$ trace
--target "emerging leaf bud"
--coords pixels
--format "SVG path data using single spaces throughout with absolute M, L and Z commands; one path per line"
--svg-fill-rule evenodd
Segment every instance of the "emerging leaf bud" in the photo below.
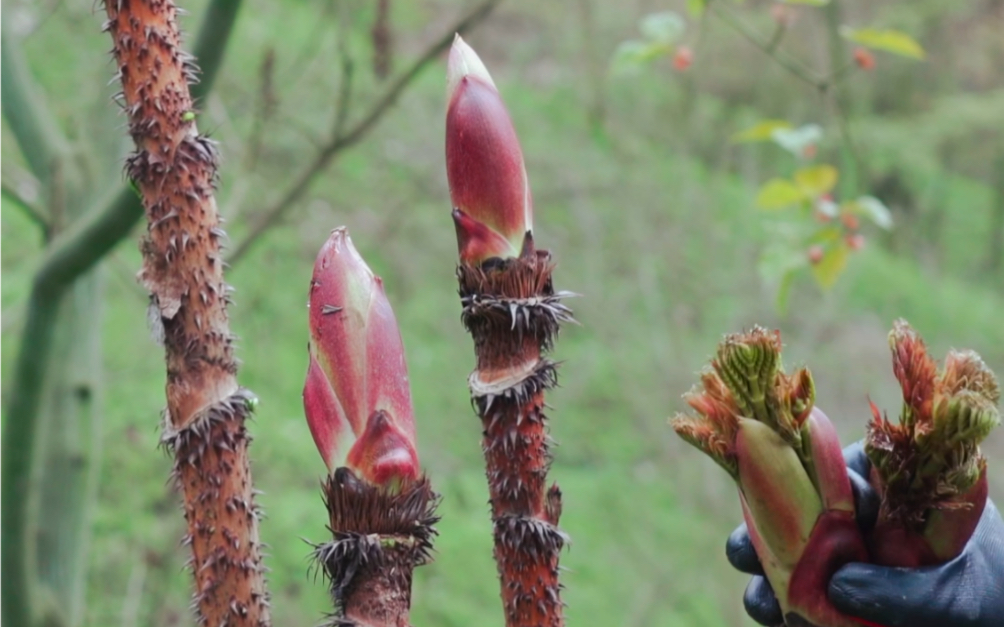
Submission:
M 680 436 L 712 457 L 736 480 L 744 515 L 754 547 L 788 623 L 852 627 L 855 621 L 838 613 L 826 597 L 829 578 L 844 563 L 867 560 L 864 542 L 854 520 L 853 496 L 836 430 L 822 411 L 814 407 L 815 389 L 811 374 L 804 368 L 787 375 L 781 365 L 781 335 L 758 327 L 747 333 L 730 335 L 720 344 L 711 368 L 701 374 L 701 385 L 683 396 L 698 415 L 676 417 L 671 424 Z
M 522 153 L 514 127 L 499 93 L 480 58 L 458 35 L 449 54 L 447 82 L 446 153 L 447 174 L 461 261 L 475 265 L 493 257 L 519 257 L 527 233 L 532 230 L 532 201 Z
M 335 229 L 317 256 L 309 296 L 310 359 L 303 397 L 309 427 L 323 459 L 331 472 L 346 464 L 365 480 L 376 485 L 398 485 L 418 477 L 418 461 L 415 447 L 414 418 L 403 345 L 394 315 L 383 289 L 382 280 L 374 275 L 354 247 L 345 228 Z
M 873 478 L 881 493 L 879 518 L 869 540 L 876 560 L 887 565 L 912 567 L 942 563 L 956 557 L 968 542 L 984 509 L 987 493 L 986 464 L 978 445 L 1001 420 L 997 406 L 1000 396 L 995 376 L 974 351 L 950 351 L 940 372 L 919 335 L 904 321 L 897 320 L 890 335 L 894 372 L 902 388 L 904 402 L 899 424 L 890 423 L 873 404 L 865 449 L 873 464 Z

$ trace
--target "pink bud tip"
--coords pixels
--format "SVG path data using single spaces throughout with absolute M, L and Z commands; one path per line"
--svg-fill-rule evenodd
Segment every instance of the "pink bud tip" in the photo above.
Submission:
M 532 202 L 521 149 L 514 127 L 499 93 L 483 63 L 474 51 L 459 36 L 455 39 L 448 61 L 447 91 L 446 150 L 447 173 L 453 207 L 460 210 L 467 220 L 462 226 L 455 213 L 461 260 L 471 263 L 478 263 L 492 257 L 518 257 L 526 233 L 532 230 Z M 500 241 L 506 241 L 508 246 L 503 247 Z
M 385 411 L 378 411 L 372 414 L 365 429 L 348 453 L 347 465 L 357 471 L 363 478 L 376 485 L 398 484 L 417 479 L 419 471 L 417 455 L 413 443 L 390 419 Z
M 330 471 L 344 464 L 367 463 L 367 468 L 353 468 L 369 479 L 403 474 L 399 472 L 375 472 L 387 464 L 373 462 L 388 456 L 387 437 L 363 436 L 372 428 L 373 416 L 379 413 L 394 435 L 395 447 L 409 449 L 414 475 L 419 471 L 414 444 L 414 418 L 403 345 L 396 321 L 380 279 L 374 275 L 356 250 L 344 227 L 333 232 L 318 254 L 314 269 L 309 298 L 310 360 L 303 396 L 308 425 L 320 452 Z M 379 450 L 367 450 L 367 446 L 378 446 Z

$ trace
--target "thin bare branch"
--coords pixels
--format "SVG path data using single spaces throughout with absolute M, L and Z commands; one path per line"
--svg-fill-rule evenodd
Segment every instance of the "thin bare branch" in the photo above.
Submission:
M 339 45 L 339 54 L 341 62 L 341 79 L 336 108 L 335 121 L 333 126 L 332 137 L 337 139 L 342 137 L 347 120 L 352 98 L 352 84 L 354 68 L 354 63 L 343 38 Z
M 234 249 L 227 261 L 232 265 L 236 264 L 248 251 L 252 245 L 288 211 L 308 190 L 316 176 L 328 167 L 338 153 L 360 141 L 366 135 L 397 100 L 401 94 L 429 63 L 439 56 L 451 44 L 456 33 L 466 32 L 488 17 L 500 0 L 485 0 L 446 31 L 443 36 L 428 47 L 405 72 L 400 75 L 373 105 L 365 116 L 343 134 L 333 134 L 311 162 L 303 170 L 280 199 L 264 211 L 251 227 L 247 235 Z
M 4 199 L 14 204 L 34 223 L 39 227 L 43 234 L 44 239 L 48 240 L 50 226 L 48 218 L 43 209 L 39 207 L 36 203 L 26 197 L 23 187 L 7 181 L 3 181 L 0 185 L 0 190 Z
M 197 106 L 204 101 L 214 83 L 225 53 L 228 41 L 243 0 L 214 0 L 208 4 L 194 47 L 194 54 L 201 69 L 201 80 L 191 87 L 191 95 Z
M 64 159 L 69 151 L 69 146 L 48 106 L 40 89 L 34 82 L 18 41 L 8 32 L 6 19 L 3 24 L 0 78 L 2 82 L 2 110 L 31 171 L 44 184 L 48 184 L 57 160 Z
M 796 61 L 785 56 L 776 48 L 780 40 L 777 34 L 769 42 L 765 42 L 747 26 L 732 13 L 730 9 L 724 7 L 718 2 L 709 2 L 708 7 L 721 19 L 776 62 L 783 68 L 801 80 L 820 90 L 825 90 L 829 84 L 828 80 L 815 76 L 813 72 Z

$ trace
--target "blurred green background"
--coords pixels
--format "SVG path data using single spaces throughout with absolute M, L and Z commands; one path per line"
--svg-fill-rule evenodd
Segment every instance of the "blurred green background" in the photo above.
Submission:
M 843 23 L 897 28 L 914 36 L 929 53 L 922 63 L 879 53 L 872 72 L 853 70 L 841 86 L 864 175 L 843 182 L 837 194 L 874 194 L 890 207 L 896 225 L 888 234 L 863 226 L 866 243 L 831 290 L 821 291 L 806 274 L 796 282 L 785 314 L 774 307 L 778 285 L 760 279 L 756 262 L 778 227 L 755 208 L 756 189 L 771 176 L 790 174 L 797 162 L 774 145 L 734 145 L 730 136 L 766 117 L 824 126 L 818 157 L 848 168 L 831 98 L 791 76 L 714 15 L 690 16 L 683 1 L 506 0 L 466 38 L 484 59 L 504 97 L 522 142 L 535 201 L 537 243 L 554 251 L 557 287 L 583 295 L 571 302 L 581 326 L 568 326 L 557 343 L 561 387 L 549 396 L 557 456 L 551 474 L 565 493 L 563 524 L 573 543 L 562 559 L 569 625 L 670 626 L 750 625 L 741 605 L 745 578 L 727 567 L 724 540 L 741 516 L 726 473 L 675 436 L 666 424 L 722 334 L 757 323 L 782 329 L 789 366 L 806 362 L 816 377 L 819 401 L 848 443 L 863 436 L 869 398 L 895 415 L 900 407 L 885 336 L 894 318 L 907 317 L 940 358 L 949 347 L 976 348 L 998 373 L 1004 373 L 1004 122 L 1004 3 L 998 0 L 839 1 Z M 260 396 L 251 451 L 261 503 L 275 625 L 316 625 L 330 608 L 324 584 L 307 576 L 309 541 L 326 537 L 318 483 L 324 469 L 302 417 L 300 393 L 306 365 L 306 293 L 315 253 L 332 228 L 347 224 L 357 247 L 384 281 L 402 329 L 415 397 L 421 460 L 443 498 L 435 563 L 417 571 L 412 622 L 418 626 L 502 625 L 477 419 L 469 404 L 465 380 L 473 365 L 472 344 L 460 324 L 454 270 L 456 252 L 443 157 L 445 57 L 426 67 L 369 134 L 317 176 L 302 199 L 228 271 L 235 291 L 230 323 L 240 338 L 241 382 Z M 213 92 L 201 106 L 200 129 L 217 139 L 223 157 L 218 202 L 236 244 L 319 150 L 334 117 L 344 54 L 354 60 L 352 124 L 363 116 L 388 83 L 474 3 L 442 0 L 389 1 L 391 79 L 380 79 L 373 65 L 377 1 L 246 1 L 240 13 Z M 157 450 L 164 381 L 163 356 L 146 322 L 147 295 L 136 281 L 140 227 L 104 260 L 100 274 L 100 463 L 82 625 L 131 627 L 191 624 L 178 497 L 166 483 L 171 461 Z M 90 0 L 3 3 L 4 28 L 19 38 L 30 69 L 90 179 L 114 183 L 131 143 L 111 98 L 108 36 L 99 32 L 104 13 Z M 26 313 L 25 301 L 43 250 L 38 229 L 5 193 L 2 214 L 3 385 L 7 393 Z M 693 65 L 675 71 L 670 55 L 627 75 L 609 72 L 618 43 L 637 36 L 639 18 L 666 9 L 685 15 Z M 809 66 L 826 69 L 830 60 L 825 9 L 799 7 L 782 47 Z M 749 0 L 730 9 L 764 38 L 772 32 L 771 3 Z M 1004 429 L 986 442 L 994 499 L 1004 501 Z M 6 120 L 3 129 L 4 184 L 27 168 Z M 206 2 L 185 2 L 184 29 L 195 32 Z

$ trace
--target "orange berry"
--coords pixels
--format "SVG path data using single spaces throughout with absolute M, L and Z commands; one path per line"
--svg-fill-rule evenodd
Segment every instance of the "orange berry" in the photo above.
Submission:
M 803 157 L 807 159 L 811 159 L 815 157 L 818 150 L 816 144 L 809 144 L 804 147 L 802 153 Z
M 876 63 L 874 55 L 868 50 L 859 47 L 854 50 L 853 54 L 854 62 L 862 69 L 866 71 L 871 70 L 875 67 Z
M 845 213 L 841 215 L 841 220 L 844 226 L 848 229 L 854 231 L 859 228 L 859 220 L 857 216 L 853 214 L 849 213 Z
M 824 252 L 823 248 L 819 245 L 812 245 L 808 250 L 808 258 L 811 264 L 815 265 L 821 262 L 824 256 Z
M 687 70 L 693 62 L 693 54 L 691 49 L 687 46 L 680 46 L 674 55 L 673 60 L 673 65 L 674 69 L 681 72 Z
M 865 239 L 863 235 L 859 234 L 853 234 L 845 236 L 845 241 L 847 245 L 850 249 L 854 251 L 858 251 L 863 248 L 865 243 Z

